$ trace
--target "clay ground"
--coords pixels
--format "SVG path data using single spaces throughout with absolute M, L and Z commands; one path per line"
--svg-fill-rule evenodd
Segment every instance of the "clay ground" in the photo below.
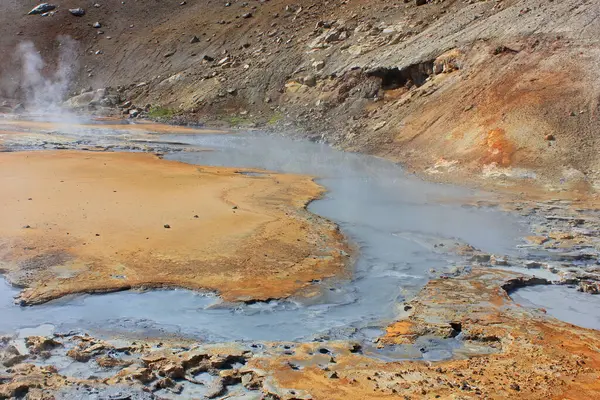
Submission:
M 39 303 L 71 293 L 112 291 L 132 288 L 171 286 L 217 291 L 225 300 L 258 300 L 290 296 L 313 280 L 344 273 L 346 259 L 341 255 L 346 246 L 333 223 L 313 216 L 305 210 L 306 203 L 322 195 L 323 190 L 308 177 L 258 172 L 257 176 L 243 175 L 239 169 L 201 167 L 163 160 L 148 154 L 59 151 L 0 153 L 0 218 L 3 222 L 0 232 L 0 260 L 10 282 L 26 288 L 19 299 L 25 304 Z

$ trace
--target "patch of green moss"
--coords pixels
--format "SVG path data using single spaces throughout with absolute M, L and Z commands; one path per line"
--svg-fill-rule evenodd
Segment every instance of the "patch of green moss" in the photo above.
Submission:
M 173 117 L 175 115 L 175 111 L 171 109 L 157 106 L 154 106 L 149 110 L 148 115 L 151 118 L 164 118 L 168 119 Z
M 283 119 L 283 114 L 279 113 L 274 113 L 269 119 L 267 122 L 268 125 L 274 125 L 278 122 Z

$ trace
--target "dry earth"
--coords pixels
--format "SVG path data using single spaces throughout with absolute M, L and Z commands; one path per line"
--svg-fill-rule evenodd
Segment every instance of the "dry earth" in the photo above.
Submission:
M 306 204 L 321 195 L 323 189 L 307 177 L 223 168 L 201 167 L 163 160 L 148 154 L 37 151 L 0 153 L 0 220 L 0 261 L 8 279 L 15 285 L 26 287 L 19 300 L 25 304 L 39 303 L 71 293 L 112 291 L 144 287 L 176 286 L 185 288 L 215 290 L 226 300 L 262 300 L 289 296 L 314 280 L 343 273 L 346 260 L 344 239 L 333 224 L 306 211 Z

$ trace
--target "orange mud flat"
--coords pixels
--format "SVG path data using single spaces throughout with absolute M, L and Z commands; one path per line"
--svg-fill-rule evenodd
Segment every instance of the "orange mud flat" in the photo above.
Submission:
M 94 129 L 124 131 L 145 133 L 164 134 L 227 134 L 231 132 L 223 130 L 190 127 L 141 121 L 134 123 L 123 124 L 117 119 L 114 120 L 114 124 L 104 123 L 84 123 L 72 121 L 64 122 L 55 122 L 22 120 L 0 119 L 0 134 L 6 133 L 10 134 L 19 133 L 21 129 L 27 132 L 63 130 L 70 132 L 85 129 Z
M 40 303 L 72 293 L 100 292 L 149 287 L 178 287 L 216 291 L 226 300 L 260 300 L 290 296 L 313 281 L 345 272 L 345 241 L 334 224 L 307 211 L 306 204 L 324 192 L 310 177 L 262 172 L 250 175 L 241 174 L 239 169 L 195 166 L 137 153 L 96 153 L 72 151 L 0 153 L 0 266 L 11 283 L 25 287 L 20 298 L 22 304 Z

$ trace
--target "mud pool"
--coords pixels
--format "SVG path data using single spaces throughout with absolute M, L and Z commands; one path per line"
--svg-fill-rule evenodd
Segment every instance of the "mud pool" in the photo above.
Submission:
M 312 212 L 333 220 L 357 247 L 357 257 L 352 266 L 352 279 L 348 281 L 333 279 L 314 283 L 320 290 L 317 296 L 251 304 L 224 304 L 214 294 L 177 290 L 132 291 L 98 295 L 84 295 L 65 298 L 38 306 L 22 308 L 13 304 L 13 298 L 19 291 L 2 281 L 0 288 L 0 332 L 10 333 L 22 328 L 50 324 L 61 330 L 79 329 L 97 333 L 122 333 L 146 335 L 181 335 L 209 341 L 256 340 L 277 340 L 288 341 L 320 338 L 337 339 L 368 339 L 382 327 L 402 315 L 402 302 L 414 296 L 430 278 L 437 276 L 464 261 L 450 249 L 454 246 L 467 243 L 487 253 L 510 255 L 515 253 L 518 238 L 526 232 L 516 217 L 490 208 L 471 207 L 465 204 L 491 195 L 452 186 L 428 183 L 409 175 L 393 163 L 373 157 L 336 151 L 325 145 L 259 134 L 209 135 L 162 135 L 157 139 L 165 158 L 193 164 L 250 168 L 314 175 L 329 192 L 323 198 L 311 203 L 309 208 Z M 118 145 L 126 132 L 99 127 L 67 133 L 81 143 Z M 195 148 L 211 151 L 188 151 Z
M 595 329 L 600 329 L 600 296 L 580 292 L 572 286 L 556 285 L 544 286 L 522 287 L 511 294 L 511 298 L 517 303 L 525 307 L 543 309 L 548 315 L 569 323 L 583 327 Z

